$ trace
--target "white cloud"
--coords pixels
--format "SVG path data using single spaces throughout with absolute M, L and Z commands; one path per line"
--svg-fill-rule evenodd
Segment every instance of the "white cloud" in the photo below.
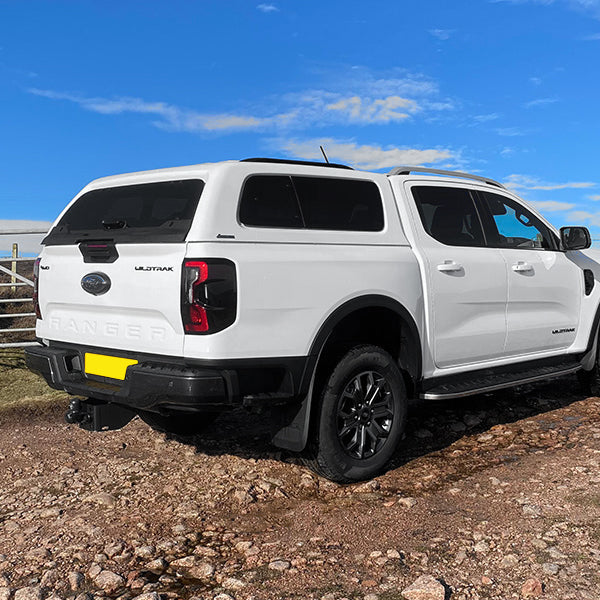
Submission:
M 220 113 L 204 112 L 159 101 L 148 101 L 139 97 L 123 96 L 110 98 L 89 96 L 83 94 L 35 88 L 28 89 L 29 93 L 52 100 L 73 102 L 85 110 L 105 115 L 137 114 L 155 118 L 150 122 L 156 127 L 168 131 L 197 133 L 254 130 L 285 130 L 332 125 L 345 125 L 349 123 L 372 124 L 384 124 L 406 120 L 410 116 L 421 112 L 427 119 L 433 113 L 454 109 L 453 100 L 439 99 L 436 83 L 419 75 L 407 74 L 403 77 L 378 77 L 372 72 L 361 67 L 352 68 L 352 78 L 346 74 L 336 82 L 337 73 L 332 75 L 329 90 L 316 89 L 294 94 L 264 98 L 258 106 L 250 111 L 236 111 Z
M 526 132 L 516 127 L 509 127 L 505 128 L 498 128 L 495 130 L 498 135 L 505 137 L 515 137 L 522 136 L 526 135 Z
M 529 203 L 537 209 L 542 212 L 550 212 L 572 210 L 575 206 L 575 204 L 565 202 L 555 201 L 549 200 L 551 201 L 530 201 Z
M 264 13 L 268 13 L 279 12 L 280 9 L 277 6 L 273 4 L 260 4 L 255 8 L 260 11 Z
M 548 5 L 559 4 L 565 5 L 569 8 L 576 10 L 590 13 L 595 17 L 600 17 L 600 0 L 489 0 L 494 3 L 498 3 L 503 2 L 513 4 L 536 4 L 550 6 Z
M 346 115 L 350 120 L 363 123 L 387 123 L 391 121 L 403 120 L 409 117 L 409 113 L 415 113 L 419 108 L 416 102 L 399 96 L 391 96 L 379 99 L 361 98 L 358 96 L 352 96 L 327 105 L 328 110 L 338 111 L 342 114 Z
M 472 120 L 478 123 L 483 123 L 492 121 L 497 119 L 501 116 L 497 113 L 487 113 L 489 114 L 475 115 L 472 119 Z
M 286 115 L 276 115 L 264 118 L 247 115 L 223 114 L 206 114 L 162 102 L 149 102 L 139 98 L 131 97 L 122 97 L 111 99 L 96 97 L 87 97 L 79 95 L 32 88 L 28 91 L 35 95 L 55 100 L 65 100 L 76 103 L 86 110 L 107 115 L 114 115 L 126 113 L 155 115 L 161 118 L 153 123 L 156 127 L 170 131 L 182 131 L 191 132 L 237 130 L 267 128 L 275 123 L 285 120 Z
M 587 222 L 592 225 L 600 227 L 600 213 L 592 213 L 582 210 L 577 211 L 570 212 L 566 217 L 568 222 L 574 224 L 581 224 Z
M 28 254 L 38 254 L 41 250 L 40 242 L 46 234 L 45 233 L 27 234 L 15 234 L 6 235 L 5 232 L 16 231 L 36 231 L 43 230 L 47 233 L 52 223 L 48 221 L 22 220 L 12 220 L 0 219 L 0 256 L 11 256 L 12 244 L 17 242 L 19 255 Z
M 509 189 L 545 190 L 555 190 L 577 188 L 586 188 L 593 187 L 597 184 L 593 182 L 577 182 L 553 183 L 543 182 L 537 178 L 525 175 L 513 174 L 508 177 L 504 183 Z
M 593 201 L 600 201 L 600 195 L 591 195 L 587 196 L 587 198 Z
M 531 108 L 553 104 L 559 101 L 557 98 L 541 98 L 526 103 L 524 106 L 527 108 Z
M 458 158 L 453 152 L 447 149 L 420 149 L 389 147 L 385 148 L 372 145 L 359 145 L 355 142 L 347 141 L 341 141 L 329 138 L 298 141 L 294 140 L 280 141 L 278 145 L 280 149 L 297 158 L 309 160 L 318 160 L 322 158 L 319 146 L 323 146 L 329 159 L 333 162 L 347 163 L 360 169 L 371 170 L 390 168 L 401 165 L 418 165 L 433 164 L 448 160 Z
M 429 32 L 432 36 L 442 41 L 447 41 L 454 34 L 456 30 L 452 29 L 430 29 Z

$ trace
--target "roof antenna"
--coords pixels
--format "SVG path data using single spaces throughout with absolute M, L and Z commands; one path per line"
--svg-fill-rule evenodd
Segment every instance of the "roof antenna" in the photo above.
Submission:
M 329 161 L 324 149 L 322 145 L 319 146 L 325 160 L 328 165 L 329 163 Z

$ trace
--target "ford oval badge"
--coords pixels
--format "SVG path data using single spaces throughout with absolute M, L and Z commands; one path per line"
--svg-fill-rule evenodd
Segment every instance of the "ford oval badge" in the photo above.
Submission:
M 102 295 L 109 291 L 111 285 L 111 281 L 107 274 L 97 272 L 93 272 L 85 275 L 81 280 L 81 287 L 87 292 L 96 296 Z

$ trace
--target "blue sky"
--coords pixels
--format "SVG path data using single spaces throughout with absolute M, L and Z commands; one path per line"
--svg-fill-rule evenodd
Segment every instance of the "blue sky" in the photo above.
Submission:
M 554 224 L 585 224 L 600 240 L 600 129 L 599 124 L 600 0 L 424 0 L 420 2 L 278 0 L 271 2 L 232 0 L 168 1 L 0 1 L 0 226 L 22 226 L 26 221 L 52 221 L 68 200 L 91 179 L 116 173 L 255 156 L 320 159 L 319 145 L 323 143 L 331 160 L 383 172 L 398 164 L 418 164 L 482 173 L 504 182 L 537 206 Z

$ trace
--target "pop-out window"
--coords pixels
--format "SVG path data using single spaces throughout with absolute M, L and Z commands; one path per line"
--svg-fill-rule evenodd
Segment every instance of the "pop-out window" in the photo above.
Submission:
M 373 181 L 319 177 L 264 175 L 256 175 L 248 178 L 243 188 L 239 213 L 240 222 L 247 226 L 282 228 L 296 228 L 330 230 L 363 231 L 382 231 L 384 224 L 383 208 L 379 189 Z
M 67 211 L 42 243 L 49 245 L 58 245 L 74 243 L 94 239 L 111 239 L 118 243 L 139 242 L 183 242 L 191 225 L 204 184 L 201 180 L 183 180 L 116 187 L 94 190 L 83 194 Z

